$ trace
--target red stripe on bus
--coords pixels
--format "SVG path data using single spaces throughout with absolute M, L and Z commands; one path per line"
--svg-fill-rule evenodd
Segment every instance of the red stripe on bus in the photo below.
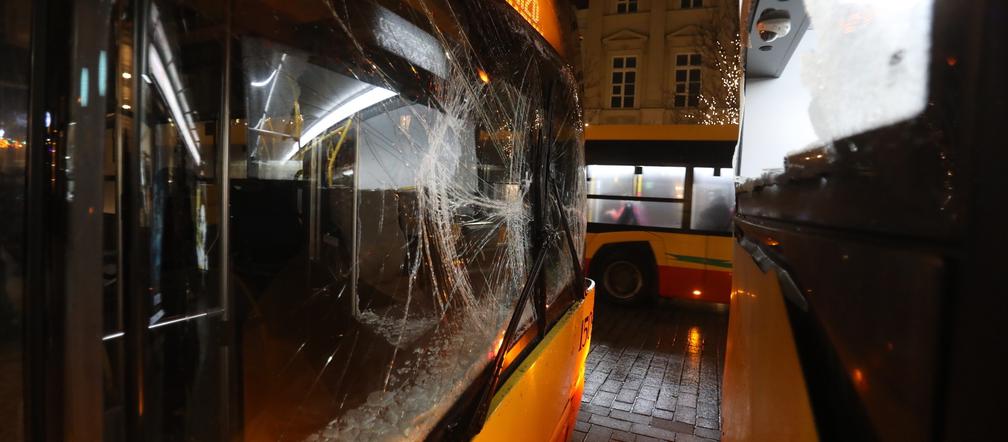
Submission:
M 724 303 L 730 303 L 731 279 L 731 272 L 688 268 L 671 266 L 659 266 L 659 294 L 664 297 L 699 300 L 711 302 Z M 699 291 L 699 295 L 694 294 Z
M 695 269 L 672 266 L 659 266 L 659 291 L 659 295 L 663 297 L 699 300 L 726 304 L 730 302 L 731 280 L 731 272 L 726 271 Z M 583 268 L 585 274 L 590 276 L 590 259 L 584 259 Z M 701 294 L 697 296 L 693 294 L 694 290 L 700 290 Z M 595 281 L 598 285 L 602 281 Z

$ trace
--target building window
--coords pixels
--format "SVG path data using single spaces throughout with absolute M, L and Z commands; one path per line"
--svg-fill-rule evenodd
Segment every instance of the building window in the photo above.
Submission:
M 634 107 L 636 79 L 637 56 L 618 56 L 613 58 L 612 67 L 612 85 L 611 108 L 630 108 Z
M 616 10 L 618 14 L 634 13 L 638 11 L 638 0 L 617 0 L 616 5 Z
M 703 0 L 680 0 L 680 9 L 684 9 L 699 8 L 703 7 Z
M 674 107 L 695 107 L 699 105 L 699 99 L 701 83 L 701 54 L 677 54 L 675 60 L 675 88 Z

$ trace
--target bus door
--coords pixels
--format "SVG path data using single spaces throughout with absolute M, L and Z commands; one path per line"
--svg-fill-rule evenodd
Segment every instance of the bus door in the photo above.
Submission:
M 691 193 L 689 216 L 690 230 L 703 236 L 703 261 L 704 271 L 701 287 L 689 291 L 693 297 L 727 303 L 731 285 L 731 268 L 732 244 L 731 237 L 732 221 L 731 217 L 734 206 L 734 174 L 732 169 L 727 167 L 692 167 Z

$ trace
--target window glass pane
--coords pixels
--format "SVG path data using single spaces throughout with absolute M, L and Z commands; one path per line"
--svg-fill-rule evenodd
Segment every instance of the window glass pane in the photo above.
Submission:
M 680 4 L 680 8 L 685 9 L 690 7 L 690 0 L 681 0 Z
M 623 73 L 621 72 L 614 72 L 612 75 L 612 83 L 622 83 L 623 81 Z
M 689 71 L 689 80 L 692 81 L 699 81 L 700 77 L 700 71 L 696 69 L 694 69 Z
M 235 19 L 234 28 L 252 34 L 237 36 L 242 95 L 231 98 L 247 116 L 249 128 L 241 130 L 249 145 L 234 149 L 248 153 L 231 155 L 250 169 L 248 176 L 232 180 L 232 211 L 247 214 L 233 217 L 234 279 L 246 304 L 238 315 L 243 362 L 245 436 L 251 440 L 360 440 L 421 439 L 484 369 L 509 318 L 531 262 L 529 185 L 532 179 L 528 137 L 534 121 L 555 118 L 546 127 L 578 127 L 572 110 L 559 116 L 543 114 L 547 99 L 552 113 L 575 86 L 545 60 L 536 60 L 535 83 L 508 69 L 489 73 L 485 84 L 468 73 L 448 68 L 449 63 L 482 64 L 489 47 L 517 47 L 533 43 L 521 34 L 504 32 L 462 46 L 450 19 L 433 23 L 406 2 L 396 2 L 395 12 L 364 2 L 345 2 L 353 7 L 348 18 L 344 8 L 308 8 L 296 14 L 277 14 L 276 35 L 262 36 L 261 7 L 235 7 L 248 15 Z M 584 176 L 569 167 L 580 159 L 551 155 L 557 163 L 550 175 L 578 184 L 559 188 L 572 198 L 584 189 Z M 551 297 L 569 284 L 574 270 L 557 264 L 544 274 Z M 303 119 L 300 147 L 271 132 L 295 131 L 299 117 Z M 455 17 L 439 2 L 426 2 L 434 17 Z M 518 64 L 528 51 L 504 51 L 502 63 Z M 569 259 L 567 249 L 548 250 L 550 260 Z M 574 134 L 548 136 L 568 149 Z M 556 82 L 551 97 L 542 97 L 545 79 Z M 427 60 L 428 68 L 412 70 L 416 60 Z M 567 214 L 586 214 L 579 202 Z M 281 167 L 273 173 L 259 173 L 275 164 Z
M 224 22 L 219 9 L 211 5 L 182 5 L 167 1 L 153 1 L 146 17 L 137 18 L 147 35 L 146 60 L 133 60 L 138 69 L 149 81 L 139 82 L 143 106 L 133 109 L 143 132 L 138 138 L 141 205 L 138 223 L 128 223 L 127 239 L 143 246 L 148 258 L 132 264 L 143 280 L 136 283 L 148 289 L 146 305 L 150 339 L 145 349 L 150 354 L 144 373 L 147 383 L 144 406 L 145 430 L 169 440 L 201 440 L 218 438 L 216 424 L 223 419 L 222 374 L 219 327 L 222 310 L 220 288 L 221 182 L 217 160 L 222 149 L 217 136 L 205 136 L 206 126 L 220 122 L 224 51 L 222 46 Z
M 628 96 L 623 98 L 623 107 L 627 108 L 635 106 L 634 105 L 634 97 L 630 96 Z
M 675 75 L 676 81 L 686 81 L 687 79 L 687 71 L 685 70 L 676 70 Z
M 621 104 L 621 98 L 619 97 L 612 97 L 611 102 L 611 107 L 615 108 L 619 108 Z
M 603 165 L 587 165 L 588 189 L 588 194 L 620 196 L 634 196 L 634 183 L 635 177 L 634 173 L 635 167 L 631 166 Z
M 625 94 L 628 95 L 634 95 L 635 91 L 635 85 L 631 83 L 632 84 L 627 84 L 625 87 Z
M 686 167 L 662 167 L 646 166 L 642 168 L 642 196 L 647 197 L 674 198 L 684 198 L 685 180 Z
M 123 58 L 106 66 L 106 58 L 87 58 L 94 68 L 89 83 L 86 70 L 72 69 L 80 108 L 91 90 L 90 121 L 101 129 L 140 128 L 116 133 L 129 146 L 124 158 L 111 158 L 99 213 L 125 220 L 131 306 L 147 316 L 126 322 L 129 329 L 103 337 L 110 345 L 136 336 L 144 343 L 128 371 L 141 377 L 130 389 L 142 393 L 139 407 L 91 408 L 99 418 L 105 412 L 104 434 L 88 433 L 87 439 L 129 440 L 117 430 L 140 418 L 146 438 L 157 440 L 422 440 L 464 393 L 476 384 L 497 351 L 518 294 L 529 277 L 533 232 L 540 220 L 545 233 L 560 231 L 556 217 L 531 214 L 530 185 L 541 166 L 562 200 L 547 209 L 567 212 L 575 250 L 555 241 L 543 276 L 551 300 L 573 283 L 586 215 L 580 112 L 573 73 L 556 56 L 528 52 L 538 41 L 480 8 L 455 17 L 442 2 L 98 2 L 100 8 L 115 9 L 118 33 L 96 39 Z M 4 66 L 0 67 L 0 440 L 22 440 L 21 301 L 30 1 L 16 0 L 4 4 Z M 92 371 L 95 391 L 125 389 L 107 378 L 123 377 L 122 354 L 92 352 L 66 361 L 105 364 Z M 447 68 L 448 57 L 460 66 L 529 64 L 533 74 L 502 69 L 481 81 L 468 71 Z M 128 213 L 117 212 L 115 170 L 129 171 Z M 528 153 L 534 126 L 553 132 L 543 135 L 551 165 Z M 493 24 L 500 32 L 459 45 L 458 31 Z M 108 77 L 120 79 L 110 109 L 94 104 Z M 99 333 L 79 333 L 76 338 L 98 345 Z M 87 317 L 96 326 L 115 317 Z M 106 323 L 106 332 L 121 330 L 117 322 Z
M 477 182 L 474 126 L 463 121 L 444 121 L 452 117 L 424 105 L 398 103 L 373 116 L 360 118 L 355 136 L 358 159 L 355 171 L 357 191 L 357 241 L 367 247 L 357 247 L 355 263 L 358 269 L 354 307 L 363 323 L 373 328 L 392 344 L 400 346 L 411 344 L 438 325 L 441 314 L 449 308 L 438 294 L 439 288 L 451 286 L 443 269 L 432 269 L 412 284 L 408 283 L 413 269 L 418 269 L 430 259 L 439 264 L 447 255 L 462 259 L 457 250 L 431 236 L 436 222 L 460 225 L 462 237 L 483 235 L 498 238 L 492 231 L 500 226 L 493 224 L 487 226 L 470 217 L 475 207 L 433 214 L 420 206 L 427 196 L 417 192 L 416 185 L 428 172 L 441 174 L 456 186 L 452 190 L 467 195 L 476 195 Z M 352 179 L 342 176 L 329 193 L 334 197 L 324 206 L 332 212 L 323 226 L 323 234 L 337 241 L 331 250 L 334 256 L 340 256 L 348 239 L 344 233 L 352 230 L 352 224 L 343 224 L 354 205 L 341 203 L 354 197 L 342 191 L 343 185 L 352 186 Z M 430 128 L 453 127 L 433 144 Z M 504 252 L 505 242 L 492 242 L 494 252 L 489 246 L 483 250 L 491 255 Z M 333 261 L 334 274 L 349 269 L 348 263 Z M 472 283 L 484 282 L 483 278 L 473 278 Z
M 620 95 L 621 93 L 622 86 L 618 85 L 614 85 L 612 89 L 612 94 L 615 95 Z
M 627 5 L 624 3 L 619 3 L 617 6 L 617 13 L 626 13 L 627 11 Z
M 150 321 L 154 324 L 219 306 L 217 284 L 205 284 L 197 280 L 216 280 L 216 255 L 219 251 L 212 248 L 219 233 L 219 220 L 213 217 L 220 207 L 209 207 L 219 202 L 220 187 L 216 180 L 215 163 L 219 147 L 214 137 L 201 136 L 208 122 L 217 122 L 220 110 L 220 91 L 223 47 L 217 46 L 202 47 L 184 44 L 180 40 L 186 33 L 200 30 L 207 32 L 218 24 L 192 10 L 183 10 L 166 2 L 152 7 L 150 23 L 152 42 L 146 66 L 152 81 L 143 92 L 151 97 L 151 106 L 140 110 L 151 133 L 150 158 L 146 166 L 151 168 L 153 238 L 151 244 L 156 264 L 151 270 L 152 286 L 156 294 Z M 166 33 L 170 41 L 162 41 Z M 182 56 L 180 47 L 188 51 Z
M 636 73 L 632 71 L 629 72 L 626 72 L 625 77 L 625 81 L 628 83 L 635 83 Z
M 699 66 L 701 63 L 701 55 L 699 54 L 694 54 L 690 55 L 690 64 L 695 66 Z
M 699 102 L 698 96 L 696 95 L 690 95 L 688 101 L 688 106 L 693 107 L 698 106 Z
M 681 107 L 685 106 L 686 101 L 686 97 L 682 95 L 677 95 L 675 98 L 675 106 L 677 107 Z
M 678 83 L 680 84 L 676 84 L 675 89 L 676 93 L 685 93 L 686 91 L 686 84 L 682 83 Z
M 622 68 L 624 65 L 624 58 L 622 57 L 615 57 L 613 60 L 613 67 L 616 68 Z
M 547 315 L 549 323 L 558 319 L 566 312 L 565 304 L 572 304 L 575 299 L 575 271 L 573 257 L 583 257 L 584 239 L 580 232 L 586 221 L 586 206 L 579 204 L 558 208 L 556 204 L 548 204 L 549 218 L 557 221 L 556 228 L 561 236 L 561 240 L 552 242 L 545 261 L 553 264 L 543 267 L 547 296 L 548 311 Z M 581 129 L 569 123 L 578 115 L 579 107 L 574 95 L 560 88 L 553 88 L 549 98 L 551 115 L 547 115 L 554 122 L 550 126 L 556 131 L 550 157 L 549 182 L 554 185 L 562 201 L 574 200 L 582 202 L 586 192 L 583 153 L 581 142 Z M 560 222 L 559 210 L 562 210 L 567 221 L 566 231 Z M 573 254 L 566 239 L 566 233 L 570 232 L 574 247 Z
M 683 203 L 671 202 L 636 201 L 622 200 L 608 200 L 589 198 L 588 203 L 589 222 L 609 224 L 630 225 L 669 228 L 681 228 L 681 222 L 683 207 Z
M 626 67 L 631 68 L 636 67 L 636 57 L 627 57 L 626 62 Z
M 684 54 L 680 54 L 676 56 L 676 64 L 680 66 L 683 66 L 688 64 L 688 55 Z
M 714 176 L 714 168 L 694 168 L 694 175 L 691 220 L 691 229 L 700 230 L 728 232 L 731 228 L 731 212 L 734 201 L 734 181 L 730 173 L 724 176 Z

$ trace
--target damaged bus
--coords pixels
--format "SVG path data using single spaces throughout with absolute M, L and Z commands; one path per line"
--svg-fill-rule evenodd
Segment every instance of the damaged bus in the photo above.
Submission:
M 579 406 L 592 320 L 593 287 L 579 269 L 586 224 L 582 122 L 573 68 L 573 13 L 564 1 L 244 1 L 111 0 L 104 2 L 16 0 L 4 9 L 2 122 L 3 223 L 0 337 L 5 384 L 0 400 L 0 438 L 7 440 L 384 440 L 459 439 L 567 440 Z
M 1008 304 L 1003 283 L 1005 235 L 1004 166 L 1008 161 L 1003 132 L 1008 9 L 999 1 L 914 0 L 898 1 L 823 0 L 751 0 L 741 11 L 747 32 L 745 105 L 740 149 L 736 157 L 741 179 L 737 192 L 732 290 L 722 393 L 723 440 L 927 441 L 1000 439 L 1004 388 L 1002 363 L 1008 356 L 1001 329 Z

